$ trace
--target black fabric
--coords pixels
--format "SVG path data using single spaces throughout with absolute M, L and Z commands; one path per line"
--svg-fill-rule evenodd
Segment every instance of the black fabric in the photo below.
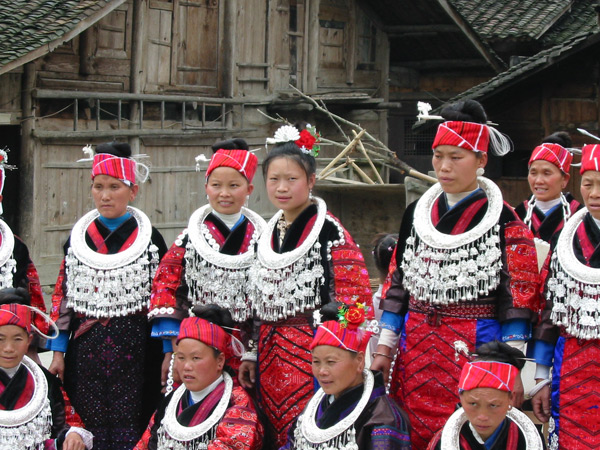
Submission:
M 559 227 L 562 223 L 564 218 L 564 213 L 562 205 L 560 203 L 550 214 L 546 215 L 535 205 L 532 215 L 533 214 L 541 221 L 541 225 L 537 230 L 533 229 L 534 235 L 547 242 L 551 242 L 552 238 L 557 232 Z M 521 203 L 515 208 L 515 212 L 521 220 L 525 219 L 527 212 L 527 201 Z M 574 198 L 570 193 L 566 193 L 565 197 L 570 206 Z M 580 204 L 575 211 L 579 210 L 584 206 Z
M 489 450 L 527 450 L 525 437 L 517 425 L 508 419 L 506 419 L 501 426 L 500 435 Z M 486 450 L 486 447 L 482 444 L 480 444 L 474 436 L 468 422 L 462 426 L 460 436 L 466 440 L 466 445 L 460 445 L 460 450 Z M 516 427 L 518 430 L 518 442 L 514 445 L 508 447 L 508 438 L 510 427 Z M 436 442 L 435 450 L 441 450 L 441 432 L 434 437 L 433 442 Z
M 0 396 L 0 405 L 2 405 L 5 410 L 13 410 L 22 393 L 25 388 L 27 379 L 28 369 L 22 364 L 13 377 L 11 378 L 2 370 L 0 370 L 0 382 L 5 386 L 5 390 Z
M 221 234 L 225 237 L 225 241 L 220 250 L 220 253 L 231 255 L 237 255 L 244 241 L 247 229 L 250 222 L 248 218 L 244 217 L 243 221 L 231 231 L 215 214 L 211 213 L 207 216 L 207 220 L 211 221 L 217 228 Z

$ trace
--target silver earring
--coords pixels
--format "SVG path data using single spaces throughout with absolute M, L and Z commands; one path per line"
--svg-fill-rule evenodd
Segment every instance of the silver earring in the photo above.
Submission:
M 208 193 L 206 196 L 206 199 L 208 202 L 209 198 Z
M 244 203 L 244 207 L 246 207 L 247 209 L 249 200 L 249 195 L 247 195 Z
M 480 167 L 478 169 L 477 167 L 476 174 L 478 176 L 483 176 L 485 172 L 484 168 Z

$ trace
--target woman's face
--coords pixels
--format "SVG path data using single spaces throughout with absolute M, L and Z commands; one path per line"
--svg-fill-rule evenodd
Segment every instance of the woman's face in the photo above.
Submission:
M 463 149 L 459 147 L 447 145 L 440 145 L 434 149 L 432 164 L 439 182 L 444 192 L 454 194 L 476 190 L 478 186 L 477 179 L 476 170 L 485 166 L 487 162 L 487 154 L 482 152 L 479 159 L 475 152 Z
M 26 331 L 25 329 L 15 325 L 4 325 L 0 327 L 0 367 L 6 369 L 10 369 L 18 366 L 27 352 L 30 343 L 32 338 Z
M 566 186 L 569 179 L 569 174 L 564 174 L 553 164 L 544 160 L 537 160 L 532 163 L 529 169 L 528 180 L 531 191 L 537 200 L 545 202 L 559 198 L 561 192 Z
M 460 396 L 461 404 L 470 423 L 484 440 L 490 437 L 502 422 L 505 418 L 511 404 L 511 397 L 509 393 L 501 390 L 490 388 L 477 388 L 463 392 Z
M 211 384 L 222 374 L 225 361 L 225 356 L 221 353 L 216 358 L 213 348 L 195 339 L 185 338 L 180 341 L 177 346 L 175 365 L 179 375 L 188 390 L 195 392 L 201 391 Z
M 363 382 L 362 372 L 364 367 L 364 352 L 353 353 L 349 351 L 328 345 L 319 345 L 312 350 L 312 371 L 323 391 L 328 395 L 332 395 L 336 398 L 342 393 L 348 389 L 358 385 Z
M 600 172 L 588 170 L 589 171 L 584 172 L 581 179 L 581 186 L 580 188 L 584 203 L 587 209 L 594 218 L 595 219 L 600 220 Z
M 247 198 L 253 191 L 254 186 L 248 183 L 248 180 L 238 171 L 230 167 L 218 167 L 212 171 L 205 186 L 206 191 L 211 208 L 221 214 L 229 215 L 239 213 Z
M 283 210 L 285 218 L 288 222 L 292 222 L 310 203 L 309 195 L 311 190 L 314 186 L 316 177 L 313 173 L 309 178 L 299 163 L 290 158 L 282 156 L 274 159 L 270 162 L 267 172 L 266 181 L 266 188 L 269 199 L 275 207 Z
M 92 183 L 92 196 L 96 207 L 99 213 L 104 217 L 110 219 L 114 219 L 123 216 L 126 212 L 128 204 L 135 199 L 139 188 L 138 184 L 130 187 L 118 179 L 108 175 L 102 174 L 96 176 Z

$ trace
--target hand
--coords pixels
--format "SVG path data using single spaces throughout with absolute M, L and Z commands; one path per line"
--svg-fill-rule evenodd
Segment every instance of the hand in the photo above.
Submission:
M 66 437 L 63 443 L 62 448 L 64 450 L 85 450 L 86 448 L 83 440 L 80 435 L 75 432 L 70 432 Z
M 51 363 L 48 369 L 51 374 L 57 375 L 64 383 L 64 372 L 65 368 L 64 355 L 62 352 L 54 351 L 53 354 L 53 358 Z
M 243 361 L 239 368 L 238 379 L 242 387 L 249 389 L 253 388 L 255 384 L 256 380 L 256 362 L 250 361 Z
M 513 389 L 512 402 L 513 407 L 520 409 L 523 403 L 524 399 L 524 388 L 521 377 L 521 372 L 515 379 L 515 384 Z
M 390 375 L 391 361 L 391 355 L 392 349 L 384 345 L 378 345 L 376 352 L 377 353 L 371 365 L 370 369 L 373 370 L 381 371 L 383 375 L 384 380 L 384 384 L 387 384 Z M 382 356 L 387 355 L 389 356 Z
M 534 414 L 539 421 L 543 423 L 547 423 L 549 421 L 551 413 L 551 392 L 550 385 L 546 385 L 538 392 L 534 396 L 531 400 Z

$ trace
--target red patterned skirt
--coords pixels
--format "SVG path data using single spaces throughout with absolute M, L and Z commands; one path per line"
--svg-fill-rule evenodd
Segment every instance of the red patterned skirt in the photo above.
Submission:
M 298 317 L 272 324 L 261 325 L 258 346 L 258 382 L 259 404 L 265 414 L 268 421 L 269 434 L 272 442 L 271 447 L 277 449 L 285 444 L 287 440 L 287 432 L 290 425 L 302 411 L 307 403 L 314 393 L 314 384 L 312 372 L 312 357 L 309 348 L 313 338 L 313 331 L 306 319 Z M 268 446 L 269 440 L 265 439 L 265 446 Z

